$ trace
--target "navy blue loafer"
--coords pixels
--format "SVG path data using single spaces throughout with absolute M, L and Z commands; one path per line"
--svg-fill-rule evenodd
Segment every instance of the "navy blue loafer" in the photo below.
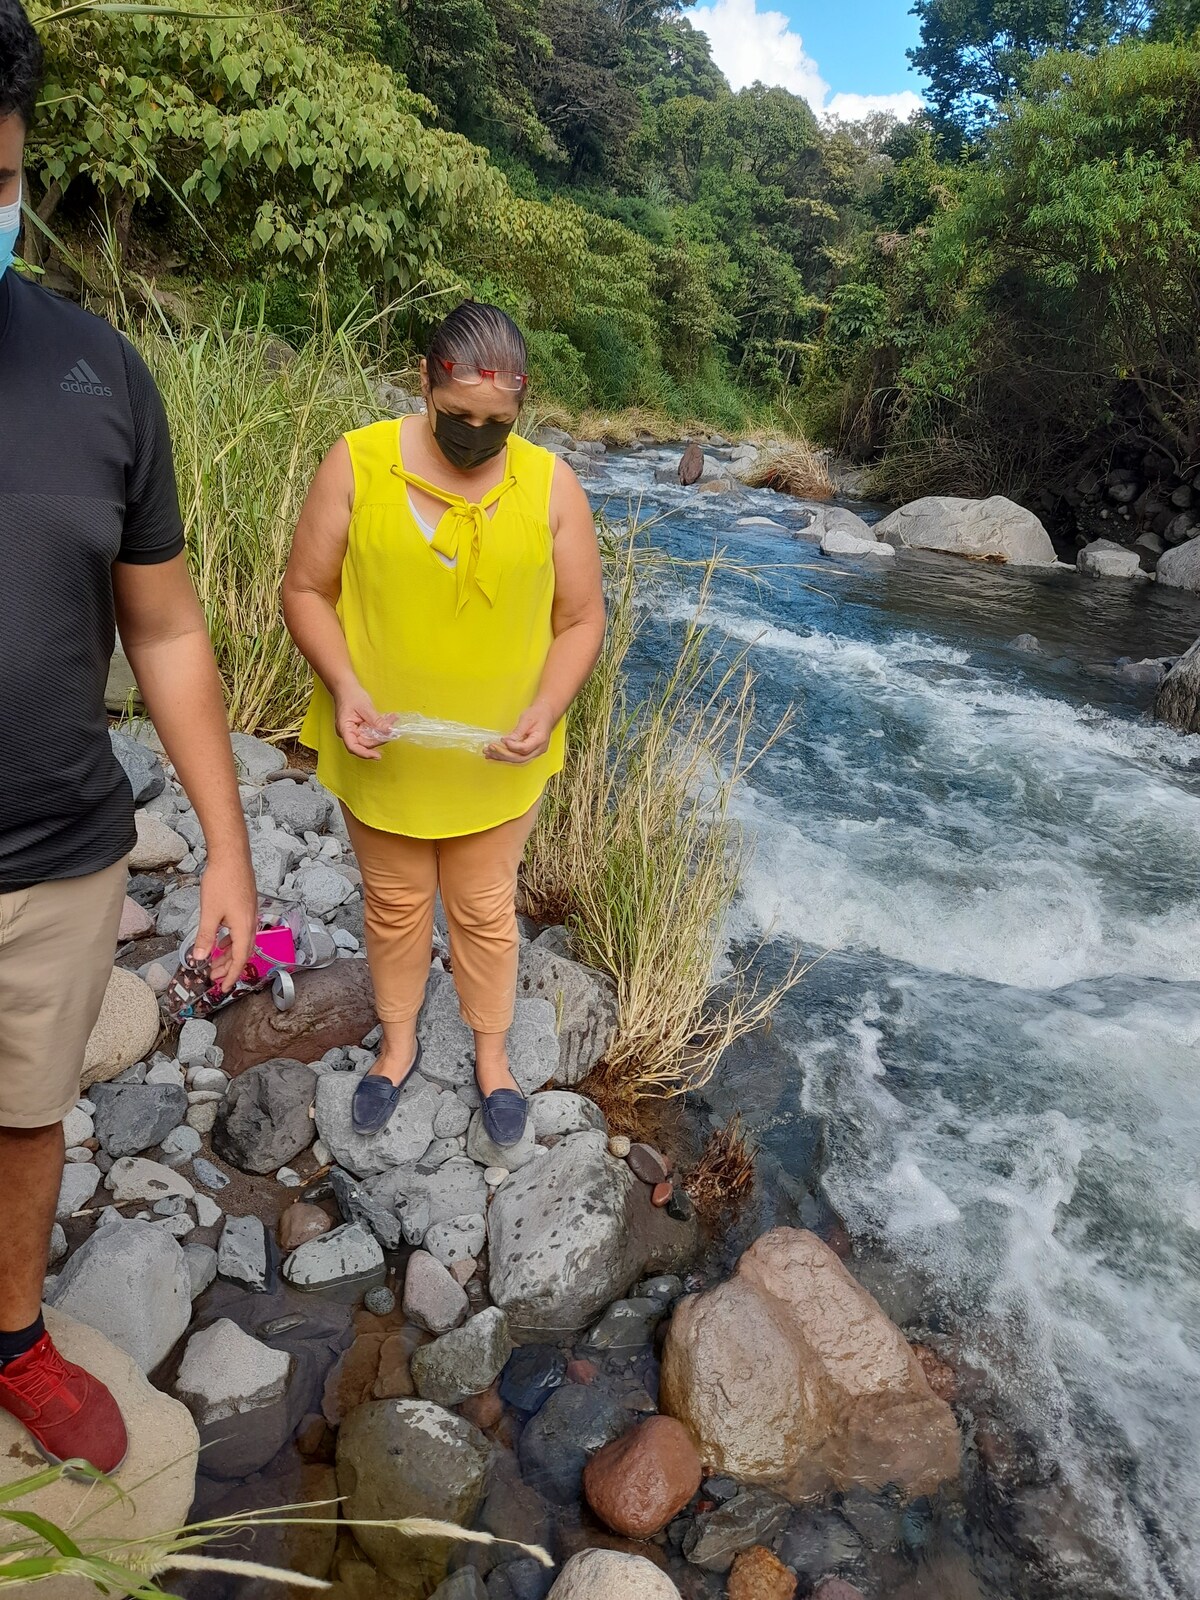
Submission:
M 368 1073 L 361 1077 L 356 1086 L 352 1102 L 352 1121 L 355 1132 L 364 1135 L 376 1133 L 384 1127 L 397 1109 L 403 1089 L 419 1065 L 421 1053 L 419 1044 L 412 1065 L 399 1084 L 393 1084 L 386 1076 Z
M 485 1132 L 494 1145 L 504 1148 L 514 1146 L 519 1143 L 525 1132 L 528 1112 L 528 1103 L 525 1096 L 518 1091 L 505 1088 L 500 1088 L 482 1100 L 482 1119 Z

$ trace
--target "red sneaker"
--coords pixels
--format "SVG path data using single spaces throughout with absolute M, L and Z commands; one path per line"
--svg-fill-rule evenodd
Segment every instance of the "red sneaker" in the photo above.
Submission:
M 54 1465 L 70 1459 L 82 1459 L 103 1473 L 115 1473 L 125 1458 L 128 1443 L 125 1426 L 116 1401 L 105 1385 L 78 1365 L 63 1360 L 48 1332 L 29 1351 L 0 1367 L 0 1407 L 25 1425 L 41 1453 Z

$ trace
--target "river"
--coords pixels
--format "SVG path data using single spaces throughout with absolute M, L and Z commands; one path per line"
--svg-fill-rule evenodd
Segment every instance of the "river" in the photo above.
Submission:
M 987 1402 L 1020 1462 L 1005 1512 L 1009 1552 L 1036 1552 L 1021 1592 L 1105 1600 L 1200 1596 L 1200 1172 L 1200 744 L 1148 721 L 1152 687 L 1113 668 L 1117 659 L 1175 655 L 1200 633 L 1200 600 L 1145 584 L 1083 579 L 1063 570 L 1033 573 L 907 552 L 892 563 L 824 561 L 813 544 L 736 520 L 766 515 L 794 528 L 804 519 L 795 503 L 768 493 L 709 495 L 653 485 L 653 468 L 670 453 L 610 456 L 588 487 L 596 504 L 655 516 L 654 541 L 691 558 L 720 549 L 761 575 L 719 578 L 708 615 L 717 641 L 750 651 L 764 722 L 794 703 L 796 719 L 741 795 L 740 812 L 754 847 L 730 939 L 767 942 L 768 961 L 800 951 L 822 958 L 783 1009 L 767 1053 L 779 1078 L 756 1084 L 751 1067 L 714 1085 L 712 1104 L 743 1109 L 763 1150 L 763 1170 L 787 1177 L 814 1114 L 825 1122 L 825 1191 L 850 1229 L 866 1278 L 898 1321 L 936 1334 Z M 1014 1577 L 990 1578 L 975 1532 L 974 1593 L 998 1600 Z M 661 600 L 650 630 L 676 627 L 694 601 L 685 591 Z M 1040 652 L 1012 643 L 1035 634 Z

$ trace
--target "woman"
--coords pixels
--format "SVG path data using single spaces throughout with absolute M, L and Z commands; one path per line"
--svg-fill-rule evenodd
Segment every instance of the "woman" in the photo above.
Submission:
M 359 1132 L 375 1132 L 389 1120 L 420 1055 L 416 1031 L 429 969 L 436 892 L 442 892 L 461 1011 L 475 1038 L 475 1068 L 487 1134 L 498 1146 L 516 1144 L 525 1130 L 526 1103 L 509 1069 L 505 1043 L 513 1012 L 518 956 L 515 896 L 518 867 L 545 785 L 563 764 L 564 714 L 596 663 L 605 630 L 600 564 L 590 506 L 569 466 L 512 432 L 527 390 L 525 343 L 516 325 L 498 308 L 466 301 L 437 328 L 420 368 L 427 415 L 384 421 L 349 433 L 332 448 L 316 474 L 298 523 L 283 590 L 285 620 L 317 679 L 301 739 L 319 752 L 318 775 L 341 802 L 363 879 L 367 946 L 384 1040 L 378 1060 L 356 1089 L 352 1116 Z M 487 747 L 442 748 L 374 737 L 396 712 L 502 732 Z

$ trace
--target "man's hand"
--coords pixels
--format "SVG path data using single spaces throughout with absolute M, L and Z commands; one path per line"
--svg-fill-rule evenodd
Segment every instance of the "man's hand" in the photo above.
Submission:
M 385 729 L 393 719 L 391 715 L 380 714 L 376 709 L 369 694 L 359 684 L 353 686 L 335 697 L 335 723 L 336 731 L 349 752 L 360 759 L 373 760 L 382 759 L 378 741 L 371 738 L 371 729 Z
M 230 991 L 249 959 L 258 920 L 258 898 L 250 861 L 243 850 L 236 848 L 228 853 L 212 857 L 201 881 L 200 898 L 200 922 L 193 951 L 195 958 L 208 958 L 217 942 L 219 929 L 225 927 L 229 935 L 221 939 L 220 953 L 212 960 L 212 974 L 225 994 Z
M 488 746 L 485 752 L 486 759 L 513 764 L 527 764 L 546 753 L 557 721 L 550 707 L 543 702 L 536 702 L 519 717 L 515 730 L 497 743 Z

